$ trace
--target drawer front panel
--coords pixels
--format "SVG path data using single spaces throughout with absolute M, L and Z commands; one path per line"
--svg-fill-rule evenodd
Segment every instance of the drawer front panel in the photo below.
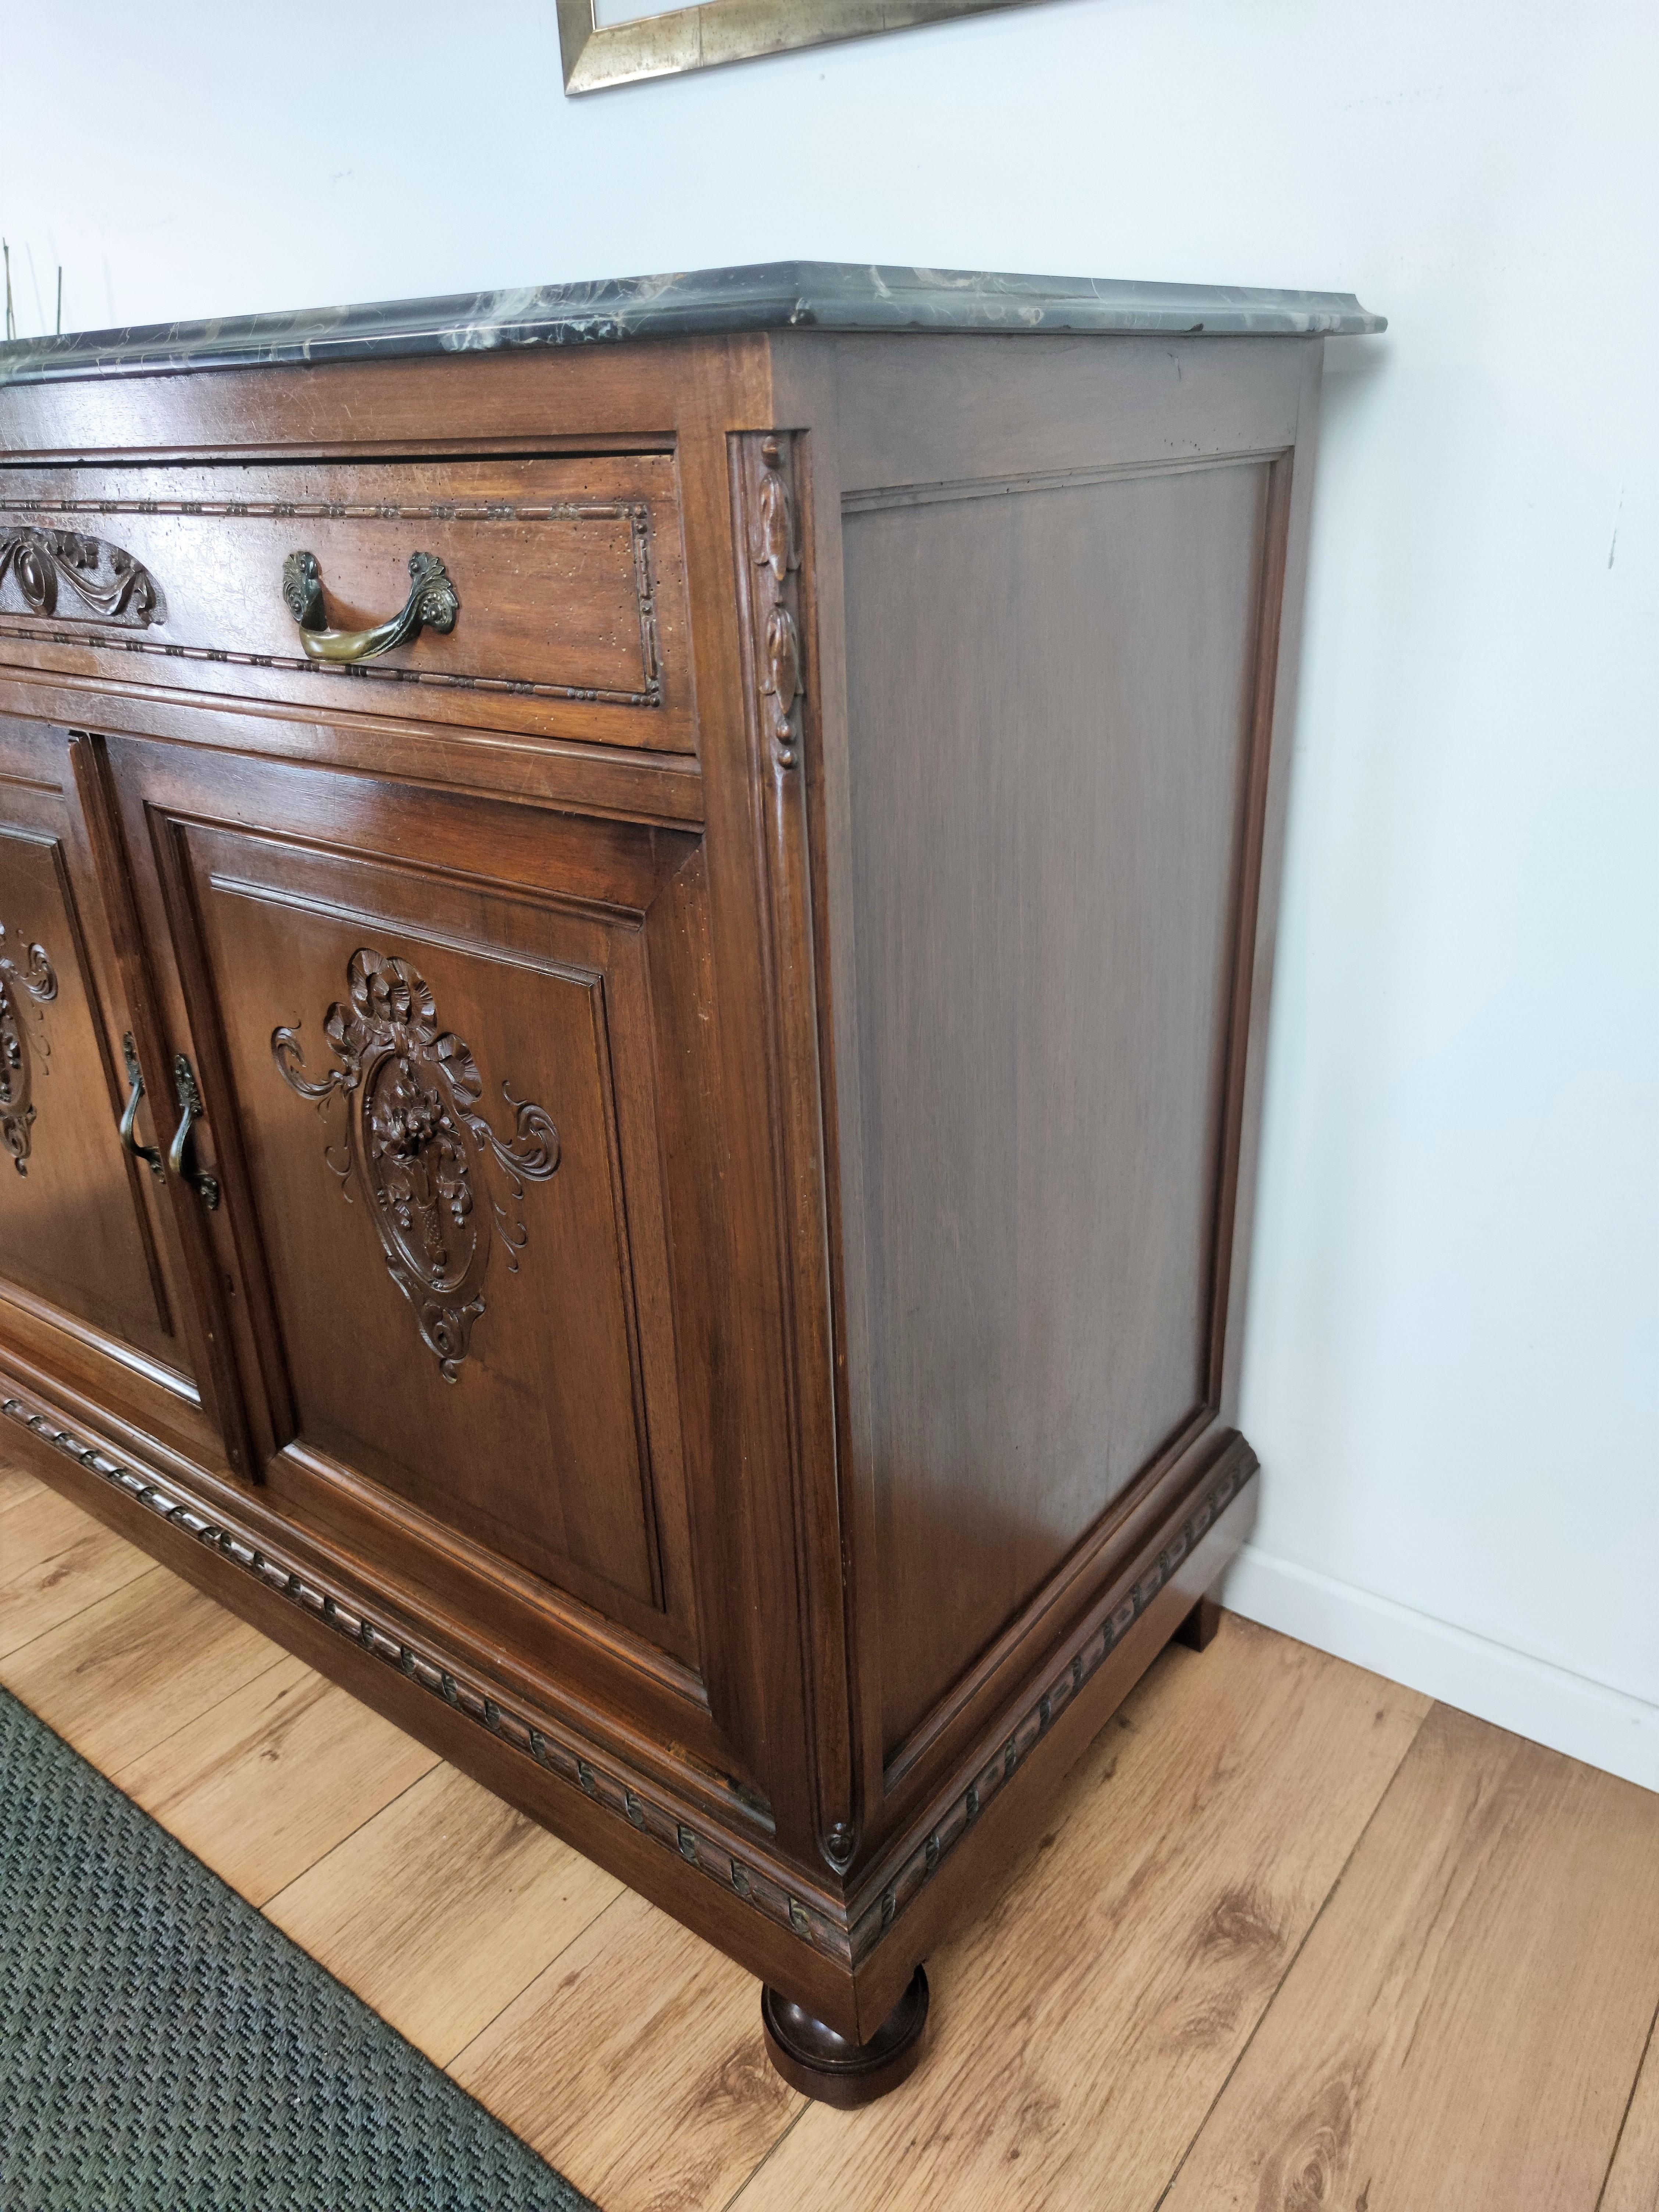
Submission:
M 654 456 L 5 471 L 0 477 L 0 653 L 13 638 L 28 648 L 15 657 L 70 672 L 90 665 L 120 679 L 290 702 L 334 714 L 374 712 L 447 723 L 536 732 L 658 750 L 694 750 L 684 671 L 684 582 L 673 459 Z M 447 632 L 427 623 L 386 651 L 349 663 L 309 658 L 284 592 L 285 564 L 297 554 L 312 555 L 323 596 L 311 626 L 349 632 L 374 629 L 410 599 L 411 556 L 424 553 L 441 562 L 459 606 Z

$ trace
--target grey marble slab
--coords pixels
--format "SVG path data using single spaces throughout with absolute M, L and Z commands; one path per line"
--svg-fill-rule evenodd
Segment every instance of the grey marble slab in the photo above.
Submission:
M 68 334 L 0 344 L 0 383 L 176 369 L 333 361 L 605 342 L 683 334 L 803 327 L 845 331 L 931 331 L 1214 334 L 1366 334 L 1387 326 L 1349 295 L 792 261 L 684 273 Z

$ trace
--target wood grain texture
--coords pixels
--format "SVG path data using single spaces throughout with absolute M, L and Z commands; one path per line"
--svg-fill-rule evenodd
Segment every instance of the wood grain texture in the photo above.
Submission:
M 1659 1798 L 1443 1707 L 1434 1709 L 1363 1842 L 1178 2178 L 1166 2212 L 1297 2212 L 1313 2205 L 1364 2205 L 1369 2212 L 1594 2212 L 1659 1998 Z
M 154 1571 L 154 1561 L 70 1503 L 26 1477 L 19 1477 L 0 1534 L 0 1655 L 15 1651 L 88 1606 Z
M 169 1372 L 174 1390 L 188 1390 L 189 1357 L 180 1333 L 177 1285 L 156 1188 L 115 1135 L 129 1087 L 121 1041 L 131 1020 L 114 983 L 112 955 L 87 823 L 76 799 L 65 732 L 33 720 L 0 720 L 0 945 L 15 953 L 36 942 L 50 957 L 55 989 L 46 1003 L 36 1005 L 15 975 L 10 988 L 25 1066 L 31 1066 L 27 1160 L 0 1214 L 0 1285 L 7 1292 L 6 1334 L 27 1315 L 55 1317 L 92 1358 L 99 1392 L 119 1396 L 136 1375 Z M 140 1111 L 145 1137 L 153 1132 L 152 1101 Z
M 437 1757 L 291 1656 L 284 1657 L 203 1715 L 193 1726 L 112 1772 L 123 1790 L 250 1901 L 261 1905 L 428 1771 Z
M 765 2057 L 756 1986 L 748 1976 L 635 1895 L 627 1892 L 448 2068 L 452 2076 L 610 2212 L 684 2212 L 722 2207 L 768 2152 L 803 2102 L 773 2071 Z
M 671 1263 L 673 1214 L 698 1176 L 702 1104 L 688 1086 L 708 1042 L 691 1041 L 708 988 L 695 970 L 703 927 L 700 842 L 688 836 L 463 804 L 392 787 L 153 744 L 107 748 L 133 853 L 155 841 L 166 865 L 135 866 L 135 945 L 177 951 L 161 985 L 168 1038 L 185 1038 L 200 1074 L 224 1206 L 191 1225 L 238 1291 L 227 1304 L 252 1430 L 263 1439 L 264 1492 L 294 1523 L 344 1525 L 354 1552 L 382 1567 L 399 1558 L 412 1580 L 477 1621 L 492 1651 L 556 1652 L 557 1677 L 626 1702 L 665 1649 L 693 1695 L 650 1716 L 652 1733 L 691 1741 L 710 1766 L 730 1772 L 730 1749 L 697 1730 L 708 1707 L 683 1672 L 697 1656 L 687 1534 L 685 1375 L 674 1340 L 695 1319 L 686 1268 Z M 491 1127 L 511 1137 L 518 1105 L 532 1100 L 555 1116 L 558 1167 L 514 1200 L 511 1164 L 474 1159 L 467 1232 L 489 1262 L 470 1356 L 447 1381 L 422 1332 L 420 1284 L 400 1294 L 367 1200 L 362 1141 L 348 1182 L 346 1101 L 297 1096 L 272 1055 L 276 1030 L 296 1031 L 301 1081 L 321 1084 L 341 1066 L 323 1030 L 331 1006 L 351 1008 L 351 962 L 364 948 L 423 977 L 447 1049 L 465 1040 Z M 620 1668 L 592 1634 L 601 1620 L 641 1641 Z M 702 1614 L 712 1640 L 725 1623 L 712 1599 Z M 545 1604 L 554 1592 L 579 1600 L 583 1613 Z M 449 1110 L 434 1090 L 421 1113 Z
M 1154 453 L 1209 455 L 1273 451 L 1290 446 L 1297 435 L 1297 387 L 1299 362 L 1320 349 L 1302 339 L 1161 338 L 1145 346 L 1047 334 L 1012 344 L 1001 336 L 964 335 L 934 352 L 926 407 L 916 408 L 911 338 L 844 335 L 831 340 L 839 374 L 842 483 L 846 490 L 1052 475 L 1134 463 Z M 1172 415 L 1182 422 L 1179 443 L 1168 435 Z
M 163 1569 L 155 1567 L 0 1660 L 0 1682 L 100 1771 L 109 1772 L 176 1734 L 283 1658 L 281 1648 Z
M 115 1110 L 108 1037 L 101 1036 L 94 980 L 88 962 L 70 870 L 74 854 L 58 806 L 43 807 L 33 791 L 20 805 L 15 785 L 5 790 L 0 830 L 0 1038 L 7 1062 L 7 1104 L 0 1125 L 18 1171 L 0 1214 L 0 1276 L 155 1352 L 167 1345 L 156 1273 L 125 1159 L 109 1135 Z M 12 732 L 0 723 L 0 761 L 13 768 L 21 750 Z
M 888 1758 L 1133 1480 L 1199 1419 L 1208 1400 L 1226 1073 L 1268 472 L 1256 464 L 1095 482 L 996 497 L 923 498 L 849 514 L 845 524 L 851 804 L 871 1469 L 878 1533 L 883 1747 Z
M 1429 1708 L 1420 1697 L 1226 1615 L 1215 1646 L 1204 1657 L 1173 1651 L 1156 1666 L 1072 1774 L 1040 1847 L 975 1928 L 928 1960 L 937 2021 L 934 2047 L 905 2093 L 855 2116 L 811 2108 L 738 2199 L 742 2212 L 806 2212 L 882 2202 L 925 2212 L 969 2205 L 1135 2211 L 1152 2205 L 1237 2057 Z
M 42 1494 L 41 1487 L 35 1478 L 21 1470 L 9 1466 L 0 1465 L 0 1512 L 7 1511 L 13 1506 Z
M 408 869 L 206 826 L 179 837 L 203 931 L 198 1000 L 213 997 L 246 1152 L 301 1440 L 366 1473 L 515 1564 L 610 1612 L 617 1591 L 634 1599 L 633 1626 L 661 1610 L 658 1532 L 678 1494 L 672 1353 L 641 1322 L 641 1296 L 665 1307 L 644 949 L 634 915 L 567 916 L 551 899 L 514 902 L 450 889 Z M 411 987 L 491 1129 L 514 1139 L 502 1085 L 557 1124 L 536 1176 L 476 1145 L 447 1169 L 465 1196 L 465 1235 L 434 1199 L 390 1251 L 367 1229 L 392 1213 L 373 1179 L 374 1131 L 352 1135 L 350 1091 L 306 1095 L 362 1067 L 363 1097 L 386 1091 L 412 1034 L 391 1018 L 362 1019 L 343 1042 L 349 1068 L 323 1033 L 332 1007 L 349 1019 L 371 977 L 383 993 Z M 436 1071 L 453 1063 L 434 1050 L 410 1060 L 412 1089 L 460 1123 L 460 1108 Z M 374 1336 L 376 1364 L 341 1360 L 355 1319 Z M 419 1319 L 434 1280 L 451 1284 L 442 1326 Z M 647 1398 L 661 1393 L 659 1462 L 649 1463 Z M 201 811 L 234 804 L 224 786 L 198 792 Z M 272 1064 L 276 1024 L 295 1032 L 283 1062 Z M 424 1260 L 421 1230 L 436 1238 L 442 1266 Z M 544 852 L 543 868 L 562 887 L 556 854 Z M 390 1265 L 410 1284 L 404 1308 Z
M 1614 2155 L 1597 2212 L 1659 2212 L 1659 2014 L 1650 2032 L 1645 2056 L 1626 2113 Z
M 441 1764 L 268 1903 L 269 1917 L 439 2065 L 447 2065 L 620 1893 L 620 1883 L 452 1768 Z

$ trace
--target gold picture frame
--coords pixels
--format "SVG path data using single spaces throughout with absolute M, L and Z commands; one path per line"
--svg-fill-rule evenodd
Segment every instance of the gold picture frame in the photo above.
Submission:
M 1037 0 L 710 0 L 611 26 L 596 23 L 592 0 L 557 0 L 564 91 L 571 95 L 821 44 L 1017 6 L 1037 4 Z

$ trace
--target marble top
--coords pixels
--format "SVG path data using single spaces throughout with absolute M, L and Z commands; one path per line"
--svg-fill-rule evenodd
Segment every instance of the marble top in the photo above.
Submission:
M 945 331 L 1212 335 L 1365 334 L 1387 327 L 1352 295 L 792 261 L 691 272 L 67 334 L 0 344 L 0 383 L 161 370 L 379 358 L 791 327 L 842 331 Z

